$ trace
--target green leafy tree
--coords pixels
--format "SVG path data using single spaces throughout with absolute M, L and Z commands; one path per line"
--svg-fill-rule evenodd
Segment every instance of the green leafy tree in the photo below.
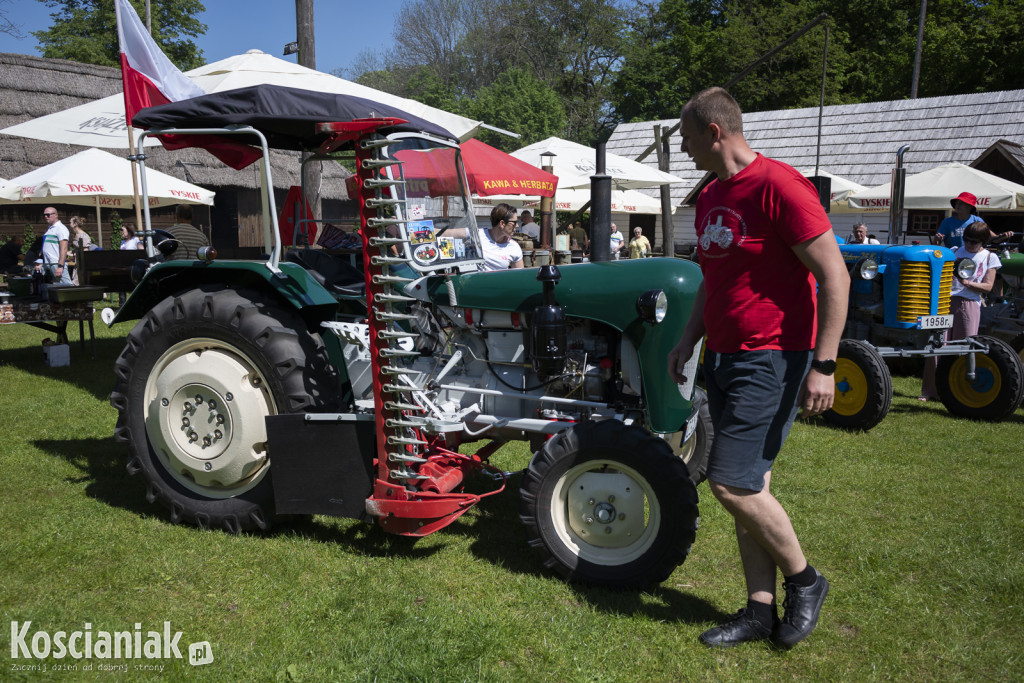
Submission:
M 689 95 L 711 85 L 723 85 L 747 65 L 784 41 L 823 11 L 829 15 L 830 36 L 825 102 L 831 104 L 899 99 L 910 95 L 921 0 L 665 0 L 656 4 L 641 4 L 628 27 L 625 56 L 612 90 L 616 115 L 623 120 L 645 120 L 675 117 Z M 928 4 L 918 96 L 924 97 L 1024 87 L 1024 74 L 1018 66 L 1024 59 L 1024 4 L 1013 0 L 974 1 L 932 0 Z M 820 95 L 824 30 L 819 25 L 777 53 L 730 88 L 747 111 L 817 105 Z
M 690 95 L 714 84 L 721 83 L 726 76 L 727 64 L 719 58 L 721 37 L 718 33 L 724 22 L 721 3 L 714 0 L 664 0 L 659 4 L 641 3 L 630 20 L 623 62 L 610 89 L 618 117 L 629 122 L 675 117 Z
M 68 59 L 81 62 L 110 66 L 120 66 L 114 3 L 109 0 L 38 0 L 56 11 L 50 13 L 54 24 L 48 29 L 32 33 L 40 42 L 43 57 Z M 203 53 L 192 39 L 205 33 L 207 26 L 195 18 L 206 9 L 199 0 L 151 0 L 151 22 L 153 38 L 168 57 L 179 69 L 188 70 L 204 64 Z M 141 18 L 145 18 L 144 4 L 132 2 Z
M 509 117 L 503 110 L 483 111 L 479 103 L 481 96 L 487 97 L 499 79 L 515 70 L 550 88 L 562 109 L 549 112 L 550 117 L 563 119 L 562 129 L 549 133 L 590 144 L 608 135 L 614 123 L 608 88 L 621 58 L 621 32 L 624 0 L 537 0 L 525 4 L 516 0 L 409 0 L 397 17 L 392 37 L 403 48 L 389 55 L 390 63 L 382 63 L 378 53 L 361 55 L 350 73 L 358 82 L 460 113 L 475 110 L 484 121 L 500 126 L 499 118 Z M 516 106 L 524 106 L 519 92 L 510 94 Z
M 121 234 L 121 229 L 124 222 L 119 212 L 115 210 L 112 212 L 110 217 L 111 233 L 109 238 L 111 250 L 119 250 L 122 239 Z
M 520 134 L 520 139 L 485 131 L 477 136 L 483 141 L 505 151 L 511 151 L 532 143 L 561 133 L 565 125 L 565 113 L 558 94 L 549 86 L 521 69 L 513 67 L 499 76 L 492 85 L 480 89 L 465 108 L 463 114 Z

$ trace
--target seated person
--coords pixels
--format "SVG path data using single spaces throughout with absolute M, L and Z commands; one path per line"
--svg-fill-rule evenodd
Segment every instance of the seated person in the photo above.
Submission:
M 41 236 L 35 239 L 29 247 L 24 256 L 23 264 L 34 264 L 37 260 L 41 262 L 41 258 L 43 243 L 43 237 Z
M 515 208 L 505 203 L 499 203 L 492 210 L 490 216 L 491 228 L 478 230 L 484 262 L 479 269 L 485 272 L 524 267 L 522 248 L 511 237 L 518 225 L 517 212 Z M 444 231 L 444 236 L 464 239 L 467 235 L 467 228 L 452 228 Z
M 210 242 L 203 233 L 191 225 L 193 218 L 192 206 L 185 204 L 179 204 L 176 208 L 176 217 L 177 223 L 165 230 L 179 242 L 178 247 L 172 255 L 172 259 L 196 260 L 198 248 L 205 246 L 210 246 Z
M 863 223 L 858 223 L 853 226 L 852 236 L 845 242 L 848 244 L 869 244 L 878 245 L 879 241 L 869 236 L 867 226 Z
M 0 273 L 9 274 L 14 274 L 23 272 L 23 265 L 24 257 L 22 253 L 22 249 L 24 244 L 24 236 L 16 234 L 12 237 L 0 247 Z

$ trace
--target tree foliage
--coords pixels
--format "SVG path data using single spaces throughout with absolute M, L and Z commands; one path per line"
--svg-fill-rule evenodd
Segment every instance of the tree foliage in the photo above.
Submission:
M 120 66 L 114 3 L 109 0 L 38 0 L 56 11 L 50 13 L 54 24 L 48 29 L 32 33 L 40 42 L 42 56 L 110 66 Z M 152 34 L 154 40 L 177 67 L 183 70 L 195 68 L 204 64 L 203 53 L 192 39 L 204 34 L 207 27 L 195 17 L 206 10 L 200 0 L 150 0 Z M 141 18 L 145 21 L 145 3 L 136 1 L 132 3 Z
M 530 74 L 516 67 L 512 67 L 496 79 L 494 83 L 479 90 L 464 109 L 464 113 L 471 118 L 482 120 L 491 125 L 520 133 L 522 137 L 517 139 L 501 134 L 485 131 L 477 136 L 484 142 L 508 152 L 552 136 L 558 136 L 563 133 L 566 121 L 565 112 L 557 93 L 549 86 Z
M 613 101 L 620 120 L 646 120 L 676 117 L 688 97 L 706 86 L 725 84 L 748 64 L 775 47 L 823 12 L 828 13 L 829 40 L 824 102 L 832 104 L 898 99 L 910 96 L 921 0 L 664 0 L 659 3 L 642 3 L 628 26 L 624 60 L 613 87 Z M 1018 66 L 1024 54 L 1024 6 L 1014 0 L 931 0 L 928 4 L 918 97 L 923 97 L 1023 87 L 1024 77 Z M 817 26 L 729 88 L 747 111 L 817 105 L 820 98 L 822 61 L 825 42 L 824 24 Z
M 606 136 L 617 122 L 674 118 L 689 97 L 705 87 L 725 84 L 763 55 L 783 44 L 823 12 L 829 17 L 778 51 L 729 88 L 747 111 L 814 106 L 820 101 L 827 25 L 828 41 L 824 96 L 826 104 L 880 101 L 910 97 L 921 0 L 538 0 L 408 0 L 396 20 L 393 33 L 397 49 L 364 53 L 351 72 L 362 83 L 515 130 L 529 140 L 542 139 L 558 117 L 516 119 L 505 110 L 528 101 L 547 101 L 537 83 L 553 91 L 565 114 L 558 136 L 591 145 Z M 1024 3 L 1019 0 L 929 0 L 918 94 L 919 98 L 1024 87 Z M 494 96 L 499 79 L 510 90 L 505 97 Z M 492 139 L 502 147 L 511 141 Z
M 611 131 L 614 113 L 609 104 L 609 86 L 621 57 L 622 27 L 625 15 L 620 0 L 537 0 L 525 4 L 516 0 L 410 0 L 397 15 L 393 35 L 397 49 L 390 52 L 363 52 L 355 67 L 344 73 L 363 84 L 471 116 L 481 111 L 480 101 L 502 101 L 493 96 L 499 83 L 527 87 L 525 92 L 512 91 L 503 99 L 514 107 L 535 109 L 541 101 L 561 104 L 559 109 L 514 119 L 508 112 L 488 111 L 478 117 L 498 127 L 508 127 L 532 141 L 556 134 L 592 145 Z M 508 146 L 508 139 L 491 138 L 490 142 Z M 560 121 L 557 131 L 549 127 Z

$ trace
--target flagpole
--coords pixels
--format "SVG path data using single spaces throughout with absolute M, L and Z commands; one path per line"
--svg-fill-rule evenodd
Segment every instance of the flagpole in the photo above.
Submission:
M 142 221 L 142 210 L 139 193 L 138 184 L 138 172 L 136 159 L 137 155 L 135 145 L 133 126 L 129 123 L 128 128 L 130 155 L 133 183 L 134 202 L 136 217 L 136 230 L 142 230 L 144 227 Z M 152 237 L 148 228 L 145 232 L 147 256 L 153 256 L 155 252 L 152 245 Z
M 143 228 L 141 201 L 139 195 L 139 171 L 135 164 L 140 164 L 144 172 L 145 155 L 137 150 L 132 123 L 133 116 L 140 109 L 164 102 L 181 100 L 204 94 L 203 89 L 191 81 L 174 66 L 153 40 L 151 34 L 141 22 L 136 11 L 129 0 L 114 0 L 125 102 L 126 123 L 129 139 L 130 159 L 132 163 L 133 189 L 137 226 Z M 147 257 L 155 255 L 151 232 L 148 228 L 145 232 Z M 147 220 L 150 216 L 148 205 L 145 209 Z M 153 94 L 157 95 L 155 103 L 150 99 Z M 145 192 L 145 177 L 141 185 Z
M 97 240 L 96 244 L 101 248 L 103 248 L 101 215 L 100 196 L 95 195 L 97 225 Z

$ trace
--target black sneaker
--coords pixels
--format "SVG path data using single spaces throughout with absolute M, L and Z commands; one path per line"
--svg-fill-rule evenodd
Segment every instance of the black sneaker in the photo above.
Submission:
M 784 582 L 785 597 L 783 603 L 784 615 L 773 636 L 773 641 L 780 647 L 789 648 L 807 637 L 816 627 L 822 606 L 829 589 L 829 583 L 815 568 L 816 580 L 811 586 L 799 586 Z
M 700 642 L 709 647 L 722 648 L 734 647 L 745 642 L 770 639 L 774 629 L 764 624 L 759 620 L 745 607 L 737 612 L 727 623 L 713 628 L 706 631 L 699 636 Z M 777 617 L 773 626 L 778 626 Z

